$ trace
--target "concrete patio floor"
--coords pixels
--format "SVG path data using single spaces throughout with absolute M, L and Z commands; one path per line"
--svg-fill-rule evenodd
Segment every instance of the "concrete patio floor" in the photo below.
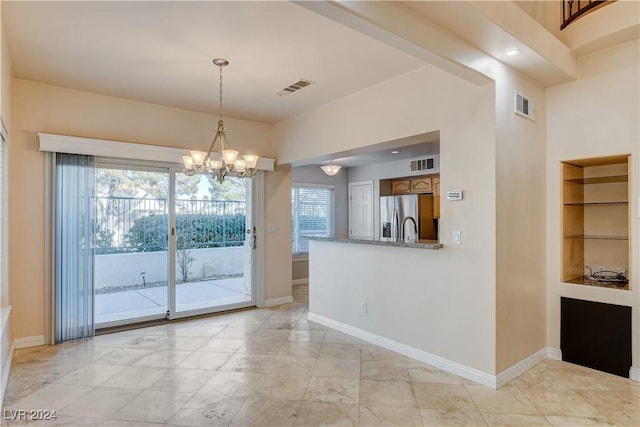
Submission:
M 95 295 L 95 321 L 97 325 L 109 322 L 113 322 L 167 313 L 168 290 L 167 286 L 162 286 Z M 250 293 L 244 289 L 244 277 L 232 278 L 183 283 L 176 285 L 176 310 L 179 312 L 250 301 L 251 297 Z

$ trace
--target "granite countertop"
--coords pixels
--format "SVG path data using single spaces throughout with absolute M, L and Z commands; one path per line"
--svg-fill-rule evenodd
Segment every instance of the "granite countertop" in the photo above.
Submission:
M 304 236 L 309 240 L 322 241 L 346 243 L 375 245 L 380 246 L 389 246 L 410 248 L 423 249 L 429 249 L 434 250 L 443 248 L 442 244 L 432 240 L 420 240 L 416 243 L 393 242 L 376 240 L 354 239 L 342 237 L 330 237 L 308 236 Z

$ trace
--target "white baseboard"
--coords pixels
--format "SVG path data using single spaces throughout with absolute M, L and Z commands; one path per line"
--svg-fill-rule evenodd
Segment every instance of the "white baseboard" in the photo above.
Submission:
M 19 338 L 14 339 L 13 346 L 14 344 L 15 349 L 19 349 L 43 345 L 45 344 L 45 338 L 43 334 L 39 336 L 34 336 Z
M 640 368 L 631 367 L 630 369 L 629 376 L 630 379 L 635 381 L 640 382 Z
M 270 307 L 268 306 L 273 306 L 291 303 L 293 302 L 293 296 L 285 296 L 287 297 L 283 297 L 271 299 L 267 299 L 265 302 L 265 306 Z
M 8 360 L 5 362 L 5 366 L 0 368 L 2 371 L 2 382 L 0 385 L 0 409 L 3 409 L 3 404 L 6 391 L 8 385 L 8 381 L 12 364 L 12 361 L 15 350 L 15 345 L 12 341 L 9 351 Z
M 497 388 L 497 381 L 496 376 L 426 352 L 395 341 L 343 323 L 334 320 L 321 315 L 309 312 L 307 318 L 311 321 L 327 326 L 347 334 L 415 359 L 451 373 L 492 388 Z
M 523 359 L 497 375 L 497 388 L 501 387 L 541 362 L 547 358 L 549 354 L 548 348 L 542 348 L 542 349 L 524 359 Z
M 547 357 L 554 360 L 562 360 L 562 353 L 560 349 L 551 347 L 546 347 L 547 353 Z
M 308 285 L 309 283 L 309 279 L 307 278 L 302 278 L 300 279 L 296 279 L 292 280 L 292 286 L 304 285 Z

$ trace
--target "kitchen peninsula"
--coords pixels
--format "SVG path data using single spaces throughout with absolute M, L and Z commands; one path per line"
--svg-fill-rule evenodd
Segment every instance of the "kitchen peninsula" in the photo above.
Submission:
M 418 242 L 413 243 L 407 242 L 387 241 L 368 239 L 361 239 L 333 237 L 310 236 L 305 238 L 309 240 L 344 243 L 361 244 L 381 246 L 388 246 L 423 249 L 430 249 L 434 250 L 443 248 L 443 245 L 434 240 L 418 240 Z
M 495 348 L 494 319 L 486 314 L 494 309 L 495 300 L 491 297 L 495 284 L 489 278 L 495 273 L 491 266 L 467 259 L 469 250 L 465 246 L 434 243 L 411 243 L 323 238 L 309 238 L 309 320 L 319 323 L 490 387 L 496 387 L 494 356 Z
M 414 173 L 409 159 L 349 168 L 348 181 L 356 186 L 369 184 L 374 189 L 364 198 L 353 196 L 353 200 L 366 200 L 372 203 L 348 205 L 355 213 L 370 208 L 370 219 L 363 215 L 354 215 L 356 226 L 346 226 L 346 214 L 340 227 L 336 227 L 338 238 L 309 237 L 308 251 L 309 308 L 308 319 L 490 387 L 496 387 L 496 292 L 495 235 L 491 225 L 495 219 L 492 205 L 483 204 L 485 191 L 490 185 L 490 180 L 477 179 L 470 182 L 450 181 L 449 188 L 465 188 L 465 199 L 453 202 L 441 197 L 441 176 L 437 168 Z M 369 227 L 371 233 L 361 233 L 363 223 Z M 349 239 L 343 238 L 352 230 L 358 230 Z

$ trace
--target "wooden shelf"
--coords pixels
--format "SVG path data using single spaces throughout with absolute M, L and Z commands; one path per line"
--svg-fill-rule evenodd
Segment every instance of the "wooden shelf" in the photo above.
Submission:
M 624 182 L 628 182 L 628 175 L 616 175 L 614 176 L 608 176 L 594 177 L 582 178 L 566 179 L 564 181 L 579 184 L 586 184 L 584 185 L 593 184 L 613 183 Z
M 625 241 L 629 239 L 628 236 L 614 236 L 592 235 L 570 235 L 568 236 L 564 236 L 564 238 L 573 239 L 596 240 L 618 240 Z
M 601 202 L 565 202 L 564 205 L 567 206 L 624 206 L 628 205 L 628 201 L 603 201 Z
M 568 283 L 614 289 L 630 289 L 630 285 L 613 282 L 604 282 L 583 278 L 585 266 L 608 266 L 616 269 L 623 268 L 630 270 L 633 263 L 630 253 L 632 236 L 630 232 L 629 155 L 572 160 L 562 162 L 562 235 L 562 266 L 561 279 L 564 283 Z

